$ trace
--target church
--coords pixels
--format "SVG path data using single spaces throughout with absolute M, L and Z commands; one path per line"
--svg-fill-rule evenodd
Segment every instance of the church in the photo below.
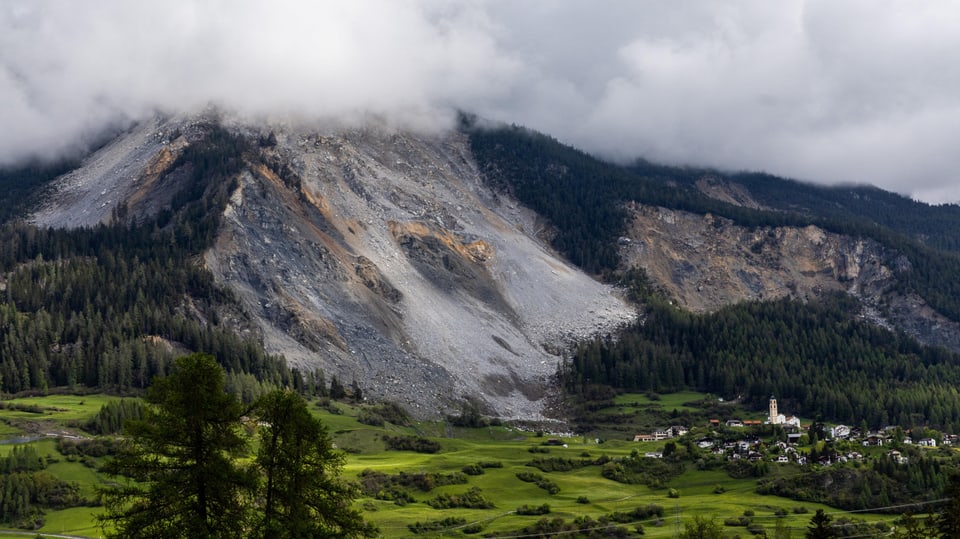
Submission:
M 775 397 L 771 395 L 769 402 L 769 416 L 766 422 L 768 424 L 789 426 L 793 426 L 797 428 L 801 426 L 799 417 L 793 416 L 786 416 L 778 412 L 778 405 Z

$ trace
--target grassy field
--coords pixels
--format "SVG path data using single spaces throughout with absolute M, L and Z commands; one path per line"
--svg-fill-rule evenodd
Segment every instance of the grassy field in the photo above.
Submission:
M 688 464 L 686 471 L 657 490 L 643 485 L 627 485 L 603 478 L 599 464 L 558 472 L 543 472 L 527 465 L 536 457 L 562 457 L 576 460 L 625 457 L 635 450 L 642 452 L 662 448 L 663 443 L 639 444 L 619 438 L 597 444 L 593 438 L 578 436 L 562 438 L 549 434 L 539 435 L 506 425 L 467 430 L 451 427 L 442 422 L 422 423 L 407 427 L 392 426 L 373 427 L 357 422 L 357 408 L 335 403 L 336 414 L 328 407 L 310 406 L 327 427 L 337 447 L 346 453 L 344 475 L 352 480 L 368 469 L 388 474 L 429 472 L 447 474 L 460 473 L 468 464 L 499 463 L 499 467 L 485 468 L 482 475 L 468 476 L 468 483 L 437 487 L 428 492 L 411 491 L 415 501 L 403 506 L 387 501 L 363 497 L 356 502 L 367 520 L 378 526 L 384 537 L 414 537 L 408 525 L 456 518 L 458 523 L 423 536 L 434 537 L 479 536 L 485 533 L 512 533 L 545 517 L 572 520 L 579 517 L 597 518 L 615 512 L 626 513 L 653 503 L 663 507 L 663 517 L 621 524 L 629 528 L 642 524 L 646 537 L 674 537 L 677 529 L 696 515 L 715 518 L 720 522 L 752 512 L 753 524 L 762 524 L 771 535 L 778 517 L 792 530 L 793 537 L 801 537 L 813 513 L 822 507 L 837 518 L 844 514 L 823 506 L 756 494 L 753 479 L 732 479 L 723 470 L 701 471 Z M 0 419 L 6 424 L 42 419 L 44 427 L 78 425 L 93 416 L 111 397 L 99 395 L 37 397 L 4 402 L 35 406 L 40 413 L 1 409 Z M 58 454 L 55 440 L 47 438 L 32 442 L 43 456 L 50 455 L 55 461 L 47 469 L 60 478 L 78 483 L 84 496 L 93 497 L 96 486 L 106 479 L 93 469 Z M 99 537 L 95 522 L 96 508 L 83 507 L 47 513 L 43 533 Z M 434 509 L 426 503 L 442 494 L 461 494 L 475 486 L 495 507 L 488 509 Z M 385 435 L 427 435 L 441 444 L 442 450 L 434 454 L 386 450 Z M 617 406 L 654 405 L 670 410 L 703 398 L 703 394 L 681 393 L 650 400 L 644 395 L 622 395 Z M 536 472 L 560 488 L 555 494 L 517 478 L 517 473 Z M 541 516 L 515 514 L 519 506 L 537 506 L 550 505 L 550 514 Z M 794 466 L 772 466 L 771 475 L 798 473 Z M 744 527 L 724 527 L 727 536 L 750 536 Z M 857 518 L 891 521 L 894 517 L 857 514 Z M 468 535 L 461 531 L 472 524 L 480 532 Z M 551 437 L 566 445 L 543 445 Z M 0 445 L 0 455 L 8 453 L 13 445 Z M 678 497 L 669 497 L 670 488 L 678 491 Z M 0 538 L 24 537 L 0 533 Z
M 627 393 L 617 396 L 613 401 L 619 406 L 637 406 L 652 405 L 657 406 L 669 411 L 675 409 L 679 411 L 685 410 L 692 411 L 697 409 L 686 405 L 691 402 L 702 400 L 708 396 L 703 393 L 688 391 L 669 394 L 658 395 L 654 398 L 647 394 L 633 393 Z
M 117 398 L 105 395 L 92 394 L 83 396 L 71 395 L 55 395 L 14 399 L 1 401 L 5 408 L 0 410 L 0 442 L 22 436 L 34 435 L 42 435 L 48 432 L 59 432 L 65 429 L 75 429 L 78 424 L 94 416 L 107 401 Z M 0 452 L 4 444 L 0 443 Z

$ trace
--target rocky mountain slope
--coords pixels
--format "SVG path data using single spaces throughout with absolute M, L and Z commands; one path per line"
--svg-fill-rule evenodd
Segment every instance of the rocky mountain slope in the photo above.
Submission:
M 737 302 L 767 300 L 789 297 L 806 301 L 827 292 L 844 292 L 858 298 L 862 307 L 860 316 L 881 326 L 904 331 L 922 343 L 960 351 L 960 325 L 937 312 L 916 294 L 903 294 L 896 291 L 896 285 L 902 273 L 911 271 L 911 263 L 904 255 L 868 238 L 856 238 L 827 231 L 816 226 L 743 227 L 726 218 L 628 203 L 630 219 L 620 252 L 626 266 L 643 268 L 654 282 L 686 309 L 696 312 L 712 311 Z M 752 207 L 756 204 L 743 186 L 726 184 L 716 178 L 697 182 L 703 192 L 724 201 Z
M 424 418 L 453 410 L 468 398 L 490 414 L 533 418 L 545 416 L 560 351 L 582 338 L 611 332 L 635 319 L 634 309 L 614 290 L 572 266 L 547 245 L 559 230 L 512 197 L 505 177 L 485 178 L 467 134 L 424 135 L 372 125 L 360 130 L 277 122 L 256 124 L 228 122 L 223 127 L 246 142 L 215 241 L 196 262 L 209 269 L 222 286 L 233 291 L 239 305 L 220 313 L 220 319 L 302 369 L 320 368 L 346 383 L 356 381 L 368 397 L 393 399 Z M 860 299 L 860 316 L 884 327 L 905 331 L 923 343 L 960 350 L 960 325 L 932 309 L 920 296 L 897 285 L 913 269 L 907 255 L 868 237 L 850 237 L 815 226 L 744 226 L 728 218 L 621 200 L 617 207 L 626 211 L 627 225 L 618 243 L 620 268 L 642 267 L 655 284 L 683 307 L 700 313 L 738 302 L 791 297 L 804 300 L 838 290 Z M 220 128 L 204 117 L 174 117 L 138 124 L 86 159 L 81 167 L 59 178 L 30 219 L 39 226 L 86 227 L 119 219 L 133 221 L 164 211 L 191 182 L 191 165 L 179 159 Z M 691 182 L 699 192 L 733 206 L 777 212 L 748 186 L 705 173 Z M 575 169 L 561 147 L 536 158 L 546 176 L 560 178 Z M 482 170 L 519 174 L 523 167 L 487 162 Z
M 253 142 L 224 214 L 219 236 L 201 260 L 221 284 L 233 290 L 251 321 L 235 316 L 236 327 L 261 341 L 269 352 L 283 354 L 293 366 L 321 368 L 347 383 L 355 379 L 367 396 L 397 400 L 418 415 L 429 416 L 454 409 L 462 398 L 472 398 L 488 412 L 507 417 L 540 417 L 543 413 L 559 350 L 578 338 L 611 330 L 634 319 L 634 310 L 613 291 L 557 257 L 536 235 L 542 224 L 534 214 L 483 184 L 462 134 L 418 135 L 378 127 L 331 131 L 313 125 L 227 126 Z M 59 179 L 31 220 L 40 226 L 67 227 L 88 226 L 118 218 L 133 219 L 160 211 L 182 187 L 189 171 L 175 165 L 184 148 L 201 140 L 208 128 L 198 118 L 166 118 L 139 125 L 86 159 L 82 167 Z

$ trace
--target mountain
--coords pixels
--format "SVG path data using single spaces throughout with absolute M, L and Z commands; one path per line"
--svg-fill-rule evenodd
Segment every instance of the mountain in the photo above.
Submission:
M 658 312 L 639 307 L 652 296 L 632 293 L 637 282 L 683 311 L 706 316 L 737 305 L 785 301 L 799 305 L 792 317 L 806 324 L 865 324 L 904 339 L 953 351 L 929 360 L 944 363 L 949 380 L 960 344 L 960 262 L 952 230 L 960 215 L 956 206 L 931 207 L 867 187 L 823 188 L 771 177 L 637 163 L 626 167 L 606 163 L 542 135 L 517 127 L 479 128 L 466 117 L 461 130 L 442 134 L 413 133 L 371 123 L 363 128 L 292 122 L 244 122 L 211 115 L 158 117 L 131 127 L 77 163 L 0 174 L 0 182 L 28 178 L 37 203 L 23 224 L 5 227 L 0 243 L 11 320 L 38 325 L 49 311 L 58 316 L 33 354 L 43 357 L 24 369 L 11 351 L 0 358 L 0 381 L 10 391 L 78 383 L 135 389 L 166 363 L 142 342 L 163 343 L 169 351 L 214 347 L 225 364 L 242 355 L 232 371 L 235 386 L 254 392 L 249 377 L 304 385 L 335 377 L 369 398 L 394 400 L 424 418 L 454 411 L 468 401 L 486 413 L 507 417 L 537 418 L 552 414 L 558 366 L 577 344 L 597 339 L 603 343 Z M 652 389 L 707 388 L 703 378 L 673 370 Z M 128 290 L 112 300 L 96 290 L 118 271 Z M 105 340 L 84 326 L 120 315 L 123 321 Z M 0 346 L 27 348 L 26 340 L 7 330 Z M 260 350 L 284 359 L 293 372 L 275 366 Z M 889 351 L 915 349 L 870 337 Z M 769 396 L 762 380 L 745 380 L 743 384 Z M 829 302 L 829 317 L 814 309 L 817 302 Z M 75 266 L 76 278 L 60 275 Z M 681 350 L 683 343 L 657 344 Z
M 378 127 L 338 130 L 292 125 L 255 126 L 235 124 L 224 128 L 250 143 L 242 153 L 214 240 L 197 261 L 236 296 L 249 322 L 237 317 L 233 324 L 274 354 L 282 354 L 290 365 L 306 370 L 317 368 L 344 381 L 356 381 L 368 397 L 392 399 L 423 415 L 435 415 L 470 397 L 487 412 L 505 416 L 538 417 L 543 411 L 560 350 L 580 338 L 611 330 L 635 318 L 633 310 L 611 286 L 601 284 L 556 255 L 535 234 L 544 226 L 538 216 L 484 184 L 470 153 L 464 133 L 419 136 Z M 86 158 L 80 167 L 57 179 L 30 221 L 41 227 L 88 227 L 119 218 L 135 224 L 165 211 L 182 190 L 191 189 L 191 171 L 199 165 L 185 153 L 208 142 L 217 124 L 193 118 L 167 118 L 139 125 Z
M 696 312 L 712 311 L 737 302 L 785 298 L 809 299 L 831 291 L 842 291 L 857 298 L 861 316 L 886 327 L 902 330 L 926 344 L 960 350 L 960 290 L 955 279 L 960 277 L 960 259 L 955 252 L 938 247 L 952 238 L 945 223 L 960 220 L 960 206 L 933 207 L 868 187 L 818 187 L 787 180 L 743 174 L 724 175 L 716 171 L 662 166 L 643 162 L 627 168 L 604 163 L 545 136 L 518 127 L 474 132 L 471 145 L 485 175 L 556 225 L 553 246 L 581 265 L 597 273 L 622 271 L 632 267 L 644 269 L 653 282 L 686 309 Z M 930 236 L 924 216 L 942 225 L 941 236 L 931 245 L 921 240 Z

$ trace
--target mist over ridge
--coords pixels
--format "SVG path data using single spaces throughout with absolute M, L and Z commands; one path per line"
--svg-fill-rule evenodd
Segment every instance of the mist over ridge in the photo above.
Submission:
M 0 121 L 0 165 L 35 157 L 54 157 L 77 149 L 103 129 L 147 118 L 158 112 L 191 112 L 213 105 L 246 117 L 293 116 L 315 121 L 362 122 L 371 116 L 402 129 L 441 130 L 451 126 L 456 110 L 469 110 L 489 119 L 526 125 L 607 159 L 626 160 L 639 156 L 666 163 L 710 166 L 728 170 L 758 170 L 820 183 L 868 183 L 930 202 L 958 201 L 958 158 L 949 143 L 960 134 L 960 83 L 952 64 L 960 39 L 953 30 L 960 21 L 960 9 L 951 3 L 849 2 L 842 5 L 818 0 L 795 0 L 774 6 L 758 1 L 726 5 L 704 2 L 649 4 L 610 2 L 605 4 L 486 1 L 451 4 L 434 0 L 343 2 L 176 0 L 160 4 L 100 0 L 80 4 L 61 0 L 11 0 L 0 7 Z

